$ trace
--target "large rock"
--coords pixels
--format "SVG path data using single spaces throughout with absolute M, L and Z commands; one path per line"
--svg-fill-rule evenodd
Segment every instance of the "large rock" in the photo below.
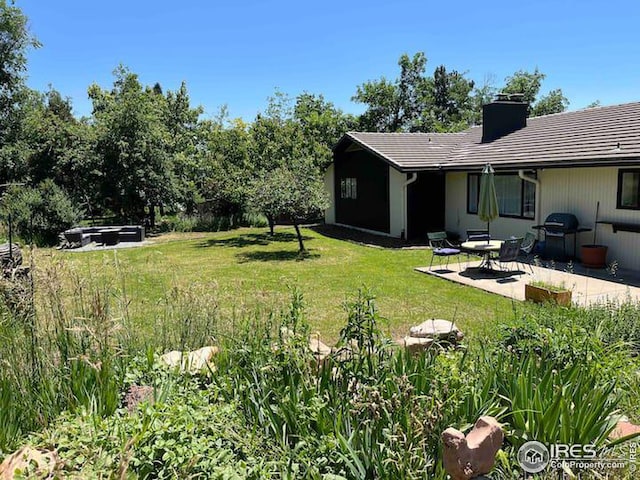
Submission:
M 615 429 L 610 433 L 609 437 L 612 439 L 617 439 L 640 433 L 640 426 L 634 424 L 628 421 L 619 421 L 617 424 Z
M 155 390 L 152 386 L 138 385 L 131 385 L 124 397 L 124 405 L 130 413 L 133 413 L 141 402 L 153 402 L 154 398 Z
M 446 429 L 442 434 L 442 438 L 444 446 L 443 453 L 443 460 L 444 468 L 453 480 L 468 480 L 490 472 L 494 465 L 496 454 L 501 447 L 504 437 L 502 428 L 494 417 L 484 416 L 479 419 L 466 437 L 463 433 L 453 428 Z
M 407 336 L 401 339 L 399 343 L 407 349 L 411 353 L 417 353 L 428 350 L 434 342 L 434 340 L 430 338 L 421 338 L 415 337 Z
M 410 328 L 409 336 L 416 338 L 427 338 L 441 340 L 447 340 L 455 343 L 463 339 L 464 335 L 453 322 L 441 319 L 430 319 L 416 326 Z
M 160 357 L 160 361 L 171 368 L 179 368 L 181 373 L 187 372 L 191 374 L 196 374 L 201 372 L 215 369 L 212 359 L 219 352 L 218 347 L 214 346 L 209 346 L 189 352 L 172 351 L 165 354 Z
M 319 335 L 315 335 L 310 337 L 309 342 L 309 347 L 316 359 L 318 365 L 322 364 L 328 356 L 332 354 L 332 349 L 321 341 Z
M 0 480 L 12 480 L 16 478 L 55 479 L 56 472 L 61 465 L 60 460 L 55 451 L 42 450 L 33 448 L 29 446 L 25 446 L 6 458 L 0 465 Z

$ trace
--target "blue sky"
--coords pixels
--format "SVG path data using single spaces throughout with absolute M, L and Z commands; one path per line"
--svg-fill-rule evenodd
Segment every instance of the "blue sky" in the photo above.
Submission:
M 276 88 L 293 96 L 303 91 L 321 94 L 347 112 L 360 113 L 364 107 L 350 102 L 358 84 L 380 77 L 395 78 L 398 73 L 397 59 L 403 53 L 425 52 L 428 59 L 427 70 L 430 74 L 439 65 L 465 72 L 478 83 L 493 76 L 498 86 L 515 70 L 538 68 L 547 75 L 542 90 L 562 88 L 575 110 L 597 100 L 606 105 L 640 100 L 640 40 L 637 34 L 640 4 L 635 1 L 477 1 L 300 1 L 247 1 L 185 0 L 181 2 L 138 0 L 90 1 L 86 0 L 17 0 L 17 4 L 29 18 L 31 30 L 44 45 L 29 54 L 28 82 L 31 87 L 45 91 L 50 84 L 72 99 L 76 115 L 90 114 L 91 106 L 86 94 L 88 85 L 95 82 L 104 88 L 111 87 L 115 67 L 122 63 L 138 74 L 145 85 L 160 82 L 164 89 L 176 89 L 182 80 L 186 81 L 193 103 L 203 105 L 206 116 L 213 116 L 224 103 L 232 116 L 252 120 Z

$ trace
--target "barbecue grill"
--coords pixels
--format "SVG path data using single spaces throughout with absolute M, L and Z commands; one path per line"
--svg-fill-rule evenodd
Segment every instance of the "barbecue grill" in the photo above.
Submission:
M 543 254 L 545 258 L 564 261 L 568 258 L 566 248 L 566 237 L 573 234 L 573 252 L 572 257 L 576 257 L 576 238 L 578 233 L 590 231 L 590 228 L 580 227 L 577 217 L 570 213 L 551 213 L 546 219 L 543 225 L 536 225 L 531 228 L 543 231 L 545 236 L 545 248 Z

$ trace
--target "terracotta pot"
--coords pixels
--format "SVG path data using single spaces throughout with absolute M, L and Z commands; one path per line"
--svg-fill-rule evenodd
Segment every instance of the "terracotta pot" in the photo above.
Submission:
M 549 302 L 554 303 L 560 306 L 570 306 L 571 302 L 572 294 L 570 290 L 556 292 L 540 286 L 536 286 L 528 284 L 525 284 L 525 299 L 538 303 L 544 303 Z
M 583 245 L 581 248 L 581 258 L 583 266 L 590 268 L 606 268 L 606 256 L 608 247 L 604 245 L 597 245 L 593 244 L 591 245 Z

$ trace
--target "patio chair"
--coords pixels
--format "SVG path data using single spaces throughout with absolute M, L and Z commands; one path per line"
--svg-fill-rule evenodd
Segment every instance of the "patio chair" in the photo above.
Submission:
M 528 232 L 525 236 L 520 247 L 520 253 L 525 259 L 520 263 L 526 264 L 529 266 L 531 273 L 533 273 L 533 269 L 531 264 L 534 258 L 534 251 L 536 246 L 537 240 L 533 233 Z
M 523 238 L 521 237 L 519 238 L 513 238 L 503 241 L 499 251 L 498 255 L 494 260 L 498 262 L 502 270 L 505 270 L 504 265 L 507 263 L 511 263 L 515 262 L 517 267 L 519 260 L 519 256 L 521 247 L 523 242 Z
M 485 229 L 472 229 L 466 231 L 467 235 L 467 241 L 482 241 L 491 240 L 491 237 L 489 231 Z
M 429 270 L 432 269 L 433 262 L 435 257 L 440 257 L 439 266 L 441 266 L 442 258 L 446 256 L 446 264 L 445 268 L 448 268 L 449 261 L 449 257 L 460 254 L 460 249 L 455 247 L 447 238 L 446 232 L 432 232 L 427 234 L 429 244 L 432 249 L 432 255 Z

